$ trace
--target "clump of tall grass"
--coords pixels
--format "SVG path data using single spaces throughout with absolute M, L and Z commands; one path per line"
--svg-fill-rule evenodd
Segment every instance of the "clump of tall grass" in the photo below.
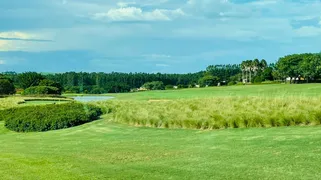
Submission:
M 140 126 L 163 128 L 179 128 L 202 129 L 244 128 L 253 127 L 271 127 L 301 125 L 321 125 L 321 98 L 295 97 L 279 97 L 275 98 L 261 97 L 217 97 L 219 98 L 197 99 L 162 101 L 114 101 L 100 102 L 99 105 L 107 112 L 113 114 L 113 120 L 117 122 Z
M 5 109 L 16 107 L 19 105 L 19 104 L 24 102 L 24 99 L 21 97 L 3 97 L 5 98 L 0 98 L 0 110 Z

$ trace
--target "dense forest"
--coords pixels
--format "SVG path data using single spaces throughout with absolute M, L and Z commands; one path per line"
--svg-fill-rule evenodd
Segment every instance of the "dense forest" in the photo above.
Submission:
M 135 91 L 142 87 L 148 90 L 178 88 L 186 88 L 201 87 L 221 85 L 250 84 L 255 84 L 265 82 L 284 82 L 288 80 L 289 83 L 299 83 L 318 82 L 321 78 L 321 53 L 306 53 L 302 54 L 293 54 L 282 57 L 275 63 L 269 64 L 263 59 L 261 60 L 257 59 L 244 61 L 240 64 L 216 65 L 209 65 L 206 70 L 194 73 L 183 74 L 139 73 L 120 73 L 116 72 L 108 73 L 102 73 L 70 72 L 62 73 L 44 74 L 33 72 L 18 73 L 14 72 L 5 72 L 0 75 L 0 94 L 12 94 L 18 91 L 27 94 L 59 94 L 63 92 L 70 93 L 89 93 L 93 94 L 110 93 L 117 93 Z

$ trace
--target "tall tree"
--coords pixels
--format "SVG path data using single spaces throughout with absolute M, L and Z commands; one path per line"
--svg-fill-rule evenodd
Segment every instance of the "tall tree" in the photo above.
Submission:
M 302 61 L 299 64 L 299 68 L 302 75 L 307 81 L 317 79 L 315 78 L 320 77 L 321 71 L 321 54 L 309 54 L 305 56 L 304 56 Z
M 18 75 L 18 80 L 20 87 L 24 89 L 28 88 L 32 86 L 36 86 L 39 85 L 40 81 L 44 79 L 44 78 L 41 74 L 34 72 L 24 72 L 26 73 L 22 73 Z
M 10 95 L 15 93 L 15 88 L 13 83 L 14 82 L 9 79 L 5 78 L 6 77 L 0 74 L 0 95 Z

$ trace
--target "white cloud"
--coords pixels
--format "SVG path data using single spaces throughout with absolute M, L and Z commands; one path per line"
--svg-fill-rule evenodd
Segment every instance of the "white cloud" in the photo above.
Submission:
M 7 63 L 3 60 L 0 60 L 0 65 L 3 65 Z
M 321 34 L 321 29 L 320 27 L 308 26 L 304 26 L 296 30 L 295 31 L 296 34 L 301 37 L 307 37 L 320 36 Z
M 13 38 L 26 39 L 33 38 L 31 34 L 21 32 L 11 31 L 9 32 L 0 32 L 0 38 Z
M 6 32 L 0 32 L 0 51 L 27 51 L 41 49 L 41 48 L 44 44 L 48 44 L 52 43 L 47 40 L 47 39 L 51 39 L 53 36 L 51 32 L 51 34 L 46 32 L 32 32 L 34 33 L 29 32 L 9 31 Z
M 303 23 L 301 28 L 296 29 L 291 22 L 299 20 L 308 20 L 315 19 L 320 17 L 321 1 L 298 1 L 276 0 L 259 0 L 250 2 L 236 3 L 230 1 L 218 0 L 189 0 L 183 9 L 187 13 L 193 15 L 194 21 L 198 21 L 196 25 L 190 28 L 186 27 L 180 27 L 174 30 L 175 34 L 178 36 L 218 38 L 223 38 L 239 40 L 252 40 L 263 39 L 286 42 L 291 42 L 293 38 L 305 36 L 320 36 L 320 28 L 309 25 L 305 28 Z M 318 26 L 317 22 L 314 26 Z
M 117 21 L 169 21 L 173 19 L 184 15 L 185 13 L 180 9 L 171 10 L 163 9 L 157 9 L 150 11 L 144 11 L 140 8 L 134 7 L 123 7 L 119 8 L 114 8 L 107 11 L 109 12 L 103 13 L 98 13 L 94 14 L 94 19 L 102 20 Z

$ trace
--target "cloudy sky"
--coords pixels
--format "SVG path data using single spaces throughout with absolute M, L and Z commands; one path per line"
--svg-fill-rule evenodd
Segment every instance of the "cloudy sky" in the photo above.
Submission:
M 238 63 L 243 60 L 257 58 L 274 62 L 281 56 L 292 53 L 317 52 L 321 51 L 321 0 L 315 0 L 154 0 L 13 0 L 0 0 L 0 71 L 31 71 L 54 72 L 74 71 L 125 72 L 194 72 L 205 69 L 208 64 Z

